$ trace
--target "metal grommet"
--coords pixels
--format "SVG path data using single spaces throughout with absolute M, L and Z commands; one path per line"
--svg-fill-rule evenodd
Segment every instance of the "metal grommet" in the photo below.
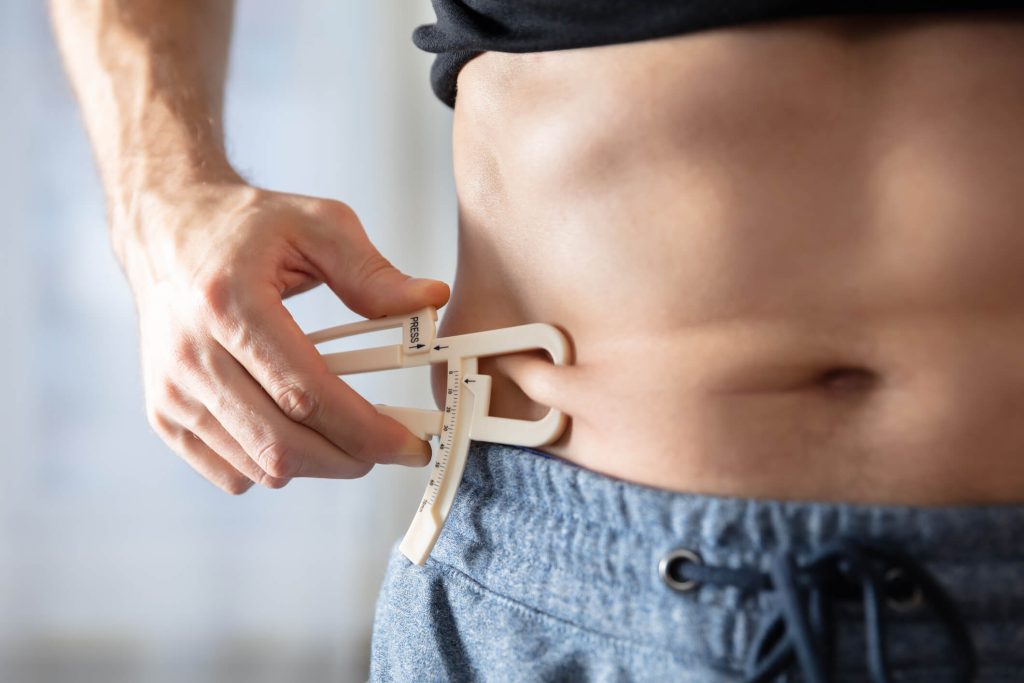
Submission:
M 702 565 L 703 561 L 701 556 L 695 552 L 684 548 L 680 548 L 670 552 L 663 557 L 658 566 L 659 575 L 666 584 L 676 592 L 687 592 L 698 586 L 697 580 L 680 580 L 676 578 L 676 570 L 680 564 L 687 563 Z
M 907 612 L 915 609 L 923 603 L 923 594 L 921 588 L 909 578 L 904 570 L 898 567 L 892 567 L 885 572 L 883 579 L 885 588 L 887 605 L 895 611 L 900 612 Z

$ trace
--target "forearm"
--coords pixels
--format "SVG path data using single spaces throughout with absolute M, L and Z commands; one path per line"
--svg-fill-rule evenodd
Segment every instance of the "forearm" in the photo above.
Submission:
M 190 183 L 210 183 L 238 180 L 224 153 L 221 117 L 224 82 L 233 11 L 232 0 L 51 0 L 51 13 L 57 39 L 97 160 L 107 198 L 115 250 L 137 222 L 132 216 L 147 194 Z

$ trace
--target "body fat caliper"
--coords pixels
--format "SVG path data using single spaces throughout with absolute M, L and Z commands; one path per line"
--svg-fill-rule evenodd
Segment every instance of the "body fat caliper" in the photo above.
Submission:
M 556 365 L 565 365 L 569 358 L 569 345 L 565 336 L 554 326 L 538 323 L 446 337 L 436 337 L 437 311 L 433 308 L 426 308 L 413 314 L 366 320 L 309 333 L 307 337 L 315 344 L 382 330 L 402 328 L 402 340 L 400 344 L 322 354 L 329 370 L 336 375 L 343 375 L 443 363 L 447 364 L 447 381 L 444 411 L 377 405 L 378 411 L 395 419 L 421 439 L 438 438 L 426 490 L 400 546 L 401 552 L 411 561 L 422 566 L 429 556 L 450 510 L 461 479 L 471 439 L 536 448 L 551 443 L 562 434 L 567 417 L 553 407 L 539 420 L 520 420 L 489 415 L 491 376 L 478 374 L 478 358 L 532 350 L 545 350 Z

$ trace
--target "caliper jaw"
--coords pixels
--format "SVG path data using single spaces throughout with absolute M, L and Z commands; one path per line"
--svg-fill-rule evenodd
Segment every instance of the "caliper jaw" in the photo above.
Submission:
M 569 363 L 569 345 L 564 335 L 554 326 L 537 323 L 442 338 L 436 338 L 437 309 L 429 307 L 407 316 L 394 316 L 333 327 L 306 335 L 315 344 L 365 333 L 402 327 L 402 340 L 400 344 L 341 352 L 322 354 L 328 369 L 336 375 L 342 375 L 418 366 L 444 362 L 448 367 L 445 411 L 378 405 L 378 411 L 393 418 L 423 441 L 438 435 L 439 442 L 427 489 L 400 548 L 410 560 L 421 565 L 426 561 L 449 513 L 462 473 L 471 440 L 535 447 L 551 443 L 564 431 L 567 417 L 554 407 L 540 420 L 521 420 L 489 416 L 491 377 L 477 373 L 478 358 L 539 349 L 547 352 L 556 366 Z

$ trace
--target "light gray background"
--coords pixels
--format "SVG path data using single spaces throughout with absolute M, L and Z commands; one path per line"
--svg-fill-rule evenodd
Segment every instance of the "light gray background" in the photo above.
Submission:
M 282 491 L 255 490 L 234 499 L 205 482 L 165 447 L 146 422 L 138 361 L 135 314 L 130 292 L 108 248 L 102 196 L 82 126 L 58 60 L 42 0 L 7 0 L 0 4 L 0 208 L 3 212 L 0 263 L 3 383 L 0 414 L 0 682 L 236 681 L 344 681 L 365 679 L 373 603 L 390 545 L 402 533 L 420 496 L 425 472 L 382 467 L 358 481 L 295 481 Z M 404 271 L 451 282 L 454 271 L 455 203 L 450 170 L 450 113 L 428 90 L 429 59 L 409 41 L 412 28 L 433 18 L 427 0 L 372 2 L 239 0 L 228 81 L 227 130 L 231 158 L 248 177 L 264 187 L 342 199 L 356 208 L 376 245 Z M 406 371 L 361 379 L 356 385 L 371 401 L 431 406 L 426 372 Z M 290 300 L 288 306 L 306 331 L 356 319 L 324 286 Z

